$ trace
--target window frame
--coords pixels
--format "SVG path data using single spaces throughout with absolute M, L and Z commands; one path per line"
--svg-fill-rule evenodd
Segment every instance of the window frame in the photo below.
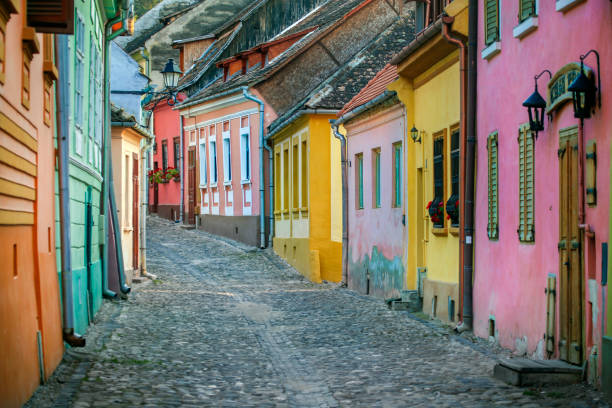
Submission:
M 223 122 L 222 135 L 223 160 L 224 178 L 224 184 L 229 184 L 232 180 L 231 157 L 231 126 L 229 121 Z M 228 125 L 226 131 L 225 128 L 226 124 Z
M 522 23 L 528 19 L 537 16 L 537 8 L 538 10 L 537 0 L 518 0 L 519 4 L 518 16 L 518 20 L 519 24 Z M 530 14 L 523 15 L 523 11 L 524 3 L 527 2 L 531 2 L 532 6 L 530 11 L 527 12 Z
M 179 170 L 181 166 L 180 161 L 180 140 L 179 136 L 177 136 L 173 138 L 173 150 L 174 168 Z
M 168 165 L 168 142 L 165 138 L 162 142 L 162 169 L 164 173 L 167 171 Z
M 391 200 L 393 208 L 402 208 L 402 186 L 403 152 L 403 148 L 402 143 L 403 142 L 399 141 L 392 144 L 392 195 Z
M 445 206 L 447 217 L 450 217 L 450 227 L 456 229 L 460 227 L 460 210 L 459 205 L 455 204 L 454 205 L 457 209 L 457 215 L 456 220 L 453 220 L 452 213 L 448 210 L 453 208 L 453 202 L 458 203 L 460 199 L 460 194 L 461 184 L 460 180 L 461 162 L 461 133 L 459 123 L 458 123 L 450 127 L 448 159 L 448 167 L 450 171 L 450 195 L 446 201 Z M 453 149 L 453 136 L 457 135 L 457 143 L 456 148 Z
M 382 207 L 381 188 L 381 147 L 377 147 L 371 150 L 372 179 L 372 208 L 377 209 Z
M 251 162 L 250 135 L 250 116 L 245 116 L 240 119 L 240 144 L 241 178 L 241 182 L 245 183 L 250 182 L 251 178 L 251 173 L 252 169 Z M 243 122 L 246 118 L 246 128 Z
M 484 5 L 484 10 L 483 14 L 484 18 L 484 37 L 485 45 L 489 46 L 494 43 L 500 41 L 501 34 L 500 33 L 500 0 L 485 0 Z M 490 37 L 489 22 L 489 3 L 494 3 L 496 12 L 495 32 L 492 37 Z
M 308 183 L 309 179 L 308 170 L 308 139 L 304 138 L 300 140 L 300 172 L 301 194 L 301 210 L 306 211 L 309 205 L 308 202 L 308 193 L 309 189 Z
M 199 152 L 200 158 L 200 171 L 199 184 L 200 188 L 205 188 L 208 183 L 208 167 L 207 146 L 206 139 L 202 139 L 198 141 Z
M 448 150 L 447 130 L 446 128 L 432 134 L 432 178 L 433 196 L 430 207 L 436 204 L 442 208 L 441 219 L 441 223 L 436 223 L 432 220 L 433 234 L 447 234 L 446 211 L 445 204 L 448 191 L 448 168 L 447 170 L 448 160 L 447 156 Z M 440 140 L 442 141 L 441 156 L 442 163 L 441 167 L 442 175 L 442 197 L 436 197 L 436 162 L 435 145 Z M 433 209 L 429 208 L 430 219 L 431 218 Z M 437 198 L 440 202 L 435 202 Z
M 209 165 L 210 167 L 210 187 L 216 187 L 218 183 L 218 170 L 217 165 L 218 165 L 216 140 L 216 136 L 212 135 L 214 136 L 209 136 L 208 145 L 209 143 L 208 149 L 209 147 L 210 161 Z
M 355 199 L 355 208 L 358 210 L 363 210 L 365 206 L 364 199 L 364 187 L 363 156 L 363 152 L 355 154 L 355 193 L 356 191 Z

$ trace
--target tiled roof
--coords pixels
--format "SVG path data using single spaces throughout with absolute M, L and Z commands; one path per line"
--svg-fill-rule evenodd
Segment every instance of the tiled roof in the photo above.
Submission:
M 318 27 L 306 35 L 281 54 L 268 63 L 265 67 L 256 68 L 248 72 L 244 75 L 237 75 L 224 82 L 219 79 L 200 91 L 194 94 L 183 103 L 192 103 L 219 93 L 246 85 L 251 86 L 266 79 L 281 68 L 303 49 L 312 44 L 324 33 L 331 27 L 361 3 L 363 3 L 368 0 L 329 0 L 309 15 L 304 20 L 300 21 L 282 35 L 288 36 L 313 27 Z
M 338 114 L 338 118 L 346 113 L 372 100 L 380 95 L 385 91 L 387 86 L 398 78 L 397 66 L 389 64 L 387 64 L 382 70 L 377 73 L 375 77 L 371 79 L 365 87 L 346 104 Z
M 397 52 L 414 38 L 414 27 L 413 20 L 411 16 L 400 18 L 357 54 L 346 64 L 327 80 L 322 83 L 316 90 L 311 93 L 309 98 L 301 102 L 279 117 L 269 126 L 273 129 L 301 109 L 319 109 L 340 110 L 360 92 L 389 62 Z

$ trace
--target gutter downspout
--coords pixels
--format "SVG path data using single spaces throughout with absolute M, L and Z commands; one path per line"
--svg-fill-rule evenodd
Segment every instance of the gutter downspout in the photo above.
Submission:
M 116 248 L 120 289 L 122 293 L 127 294 L 132 290 L 125 284 L 123 259 L 121 243 L 121 234 L 119 230 L 119 224 L 117 216 L 112 168 L 112 161 L 110 155 L 111 144 L 110 115 L 110 57 L 110 42 L 127 31 L 123 25 L 119 30 L 109 35 L 107 34 L 105 40 L 105 101 L 104 105 L 105 113 L 105 158 L 104 162 L 105 166 L 105 175 L 103 187 L 106 190 L 103 196 L 104 203 L 102 207 L 105 211 L 110 207 L 110 213 L 105 217 L 105 248 L 108 248 L 109 220 L 108 216 L 113 217 L 115 241 Z M 122 21 L 125 11 L 127 11 L 127 2 L 122 1 L 122 9 L 117 17 L 107 21 L 105 28 L 105 34 L 108 33 L 109 28 L 116 23 Z M 103 273 L 103 288 L 107 285 L 108 267 L 105 261 L 104 266 L 106 274 Z M 103 254 L 107 256 L 107 251 Z M 104 295 L 108 296 L 104 290 Z M 108 258 L 104 255 L 103 259 Z
M 457 326 L 458 331 L 471 330 L 473 326 L 473 299 L 472 295 L 473 287 L 473 243 L 475 172 L 475 162 L 477 103 L 477 64 L 478 6 L 477 0 L 469 0 L 468 7 L 468 52 L 467 75 L 467 123 L 465 167 L 465 194 L 464 221 L 462 234 L 464 238 L 461 242 L 463 249 L 463 289 L 462 322 Z
M 68 127 L 69 103 L 68 80 L 69 72 L 68 35 L 56 35 L 57 45 L 55 50 L 57 65 L 60 71 L 59 80 L 56 89 L 56 110 L 57 130 L 59 195 L 60 211 L 61 270 L 62 276 L 61 286 L 62 292 L 63 334 L 63 340 L 73 347 L 85 347 L 86 339 L 74 333 L 74 309 L 72 293 L 71 237 L 70 230 L 71 223 L 70 212 L 69 177 L 69 134 Z
M 184 154 L 183 150 L 184 142 L 184 131 L 183 116 L 179 114 L 180 122 L 180 147 L 179 145 L 180 152 L 179 156 L 180 168 L 180 200 L 179 219 L 179 223 L 183 224 L 184 218 L 183 220 L 184 200 Z
M 460 132 L 461 136 L 460 141 L 460 147 L 459 206 L 460 210 L 464 208 L 466 204 L 465 189 L 465 155 L 467 128 L 467 100 L 466 96 L 467 92 L 467 48 L 463 39 L 451 36 L 451 27 L 454 21 L 454 17 L 443 16 L 442 36 L 449 42 L 456 45 L 460 51 Z M 460 322 L 463 320 L 463 312 L 465 281 L 463 266 L 464 265 L 465 249 L 463 245 L 465 238 L 465 221 L 464 217 L 460 217 L 460 236 L 459 259 L 459 284 L 460 292 L 459 297 L 461 316 Z
M 147 167 L 149 163 L 146 160 L 147 154 L 151 149 L 154 142 L 154 138 L 151 138 L 141 149 L 141 158 L 142 162 L 141 167 L 142 174 L 141 181 L 141 212 L 139 220 L 141 224 L 140 229 L 140 244 L 141 258 L 140 272 L 141 276 L 147 277 L 153 280 L 157 278 L 156 276 L 148 273 L 146 267 L 146 252 L 147 248 L 146 241 L 146 218 L 148 214 L 148 193 L 149 191 L 147 173 Z
M 347 138 L 338 131 L 339 125 L 332 119 L 330 122 L 334 136 L 340 140 L 341 146 L 342 187 L 342 279 L 341 286 L 346 287 L 348 284 L 348 173 L 347 150 Z
M 260 247 L 261 249 L 265 248 L 265 190 L 263 157 L 264 145 L 264 102 L 248 93 L 248 87 L 242 87 L 243 96 L 247 99 L 259 104 L 259 160 L 260 164 L 259 169 L 260 210 Z M 272 195 L 272 185 L 270 191 L 270 226 L 272 227 L 273 218 Z M 271 149 L 269 147 L 265 146 L 269 153 L 272 159 Z M 270 228 L 270 236 L 272 236 L 272 228 Z M 272 181 L 272 175 L 270 172 L 270 178 Z M 272 163 L 270 166 L 270 170 L 272 170 Z

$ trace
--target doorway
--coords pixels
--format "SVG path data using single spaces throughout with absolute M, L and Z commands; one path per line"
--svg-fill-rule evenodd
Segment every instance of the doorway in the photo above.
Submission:
M 558 245 L 559 253 L 560 310 L 560 331 L 559 346 L 560 358 L 573 364 L 582 364 L 583 356 L 582 322 L 583 310 L 583 292 L 582 241 L 578 221 L 579 205 L 578 194 L 580 194 L 578 183 L 578 130 L 576 126 L 560 130 L 558 157 L 559 161 L 559 241 Z

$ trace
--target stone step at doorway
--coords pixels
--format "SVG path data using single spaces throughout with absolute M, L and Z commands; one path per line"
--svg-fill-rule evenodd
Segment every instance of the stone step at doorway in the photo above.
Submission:
M 581 382 L 583 377 L 583 368 L 558 360 L 533 360 L 525 358 L 503 359 L 494 367 L 494 377 L 507 383 L 518 386 L 561 384 L 569 384 Z

